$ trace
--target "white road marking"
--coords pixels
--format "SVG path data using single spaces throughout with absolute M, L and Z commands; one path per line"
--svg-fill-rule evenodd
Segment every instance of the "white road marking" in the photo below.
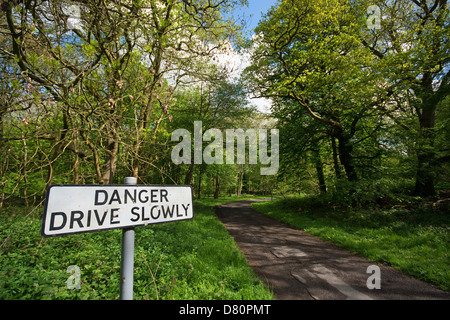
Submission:
M 312 274 L 306 270 L 302 270 L 302 273 L 310 277 L 318 277 L 325 281 L 332 286 L 338 290 L 347 297 L 347 300 L 372 300 L 371 297 L 353 288 L 337 276 L 330 270 L 324 266 L 320 264 L 313 264 L 312 267 Z M 274 247 L 271 251 L 277 258 L 286 258 L 297 257 L 299 258 L 308 256 L 308 254 L 299 249 L 291 247 L 285 246 L 278 247 Z M 299 271 L 290 274 L 295 278 L 306 285 L 307 281 L 304 277 L 300 275 Z M 311 296 L 316 299 L 318 297 Z
M 289 247 L 285 246 L 279 246 L 281 247 L 276 247 L 272 249 L 272 253 L 279 258 L 299 257 L 306 257 L 307 255 L 306 253 L 296 248 Z
M 326 281 L 331 285 L 337 289 L 342 293 L 347 296 L 347 300 L 372 300 L 372 298 L 367 295 L 356 290 L 335 275 L 332 271 L 320 264 L 313 265 L 313 269 L 316 275 L 322 279 Z

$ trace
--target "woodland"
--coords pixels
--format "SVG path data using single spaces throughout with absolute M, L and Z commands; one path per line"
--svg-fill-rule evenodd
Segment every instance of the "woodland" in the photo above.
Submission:
M 1 9 L 1 78 L 0 147 L 3 158 L 0 168 L 0 206 L 8 203 L 34 205 L 42 201 L 46 188 L 52 184 L 120 184 L 127 175 L 137 177 L 140 184 L 193 184 L 196 197 L 225 194 L 295 194 L 342 193 L 361 189 L 377 198 L 392 197 L 395 193 L 428 197 L 449 186 L 450 133 L 449 129 L 449 13 L 447 1 L 283 1 L 264 15 L 251 38 L 242 32 L 245 21 L 232 15 L 233 7 L 245 5 L 245 1 L 3 1 Z M 174 144 L 170 136 L 179 127 L 193 132 L 194 121 L 202 121 L 204 132 L 211 128 L 280 129 L 280 171 L 274 176 L 260 176 L 258 164 L 181 164 L 175 165 L 170 157 Z M 219 62 L 234 53 L 249 60 L 245 69 L 238 77 L 230 77 L 233 66 Z M 270 98 L 272 102 L 271 112 L 263 113 L 251 102 L 254 97 Z M 368 15 L 368 5 L 377 5 L 381 16 Z
M 317 208 L 314 224 L 323 218 L 359 226 L 370 220 L 372 231 L 386 222 L 405 225 L 405 234 L 421 224 L 420 234 L 432 233 L 437 237 L 429 252 L 438 247 L 441 264 L 427 273 L 419 268 L 412 272 L 449 288 L 448 255 L 450 196 L 450 15 L 448 0 L 280 0 L 263 15 L 252 35 L 245 30 L 246 18 L 233 13 L 248 4 L 246 0 L 17 0 L 0 2 L 0 228 L 3 269 L 0 298 L 115 298 L 116 289 L 104 285 L 106 277 L 117 273 L 118 265 L 93 257 L 106 255 L 104 243 L 115 243 L 115 231 L 104 232 L 105 236 L 79 237 L 51 242 L 40 238 L 38 228 L 47 187 L 57 184 L 123 184 L 124 177 L 136 177 L 139 185 L 192 185 L 198 214 L 196 222 L 148 229 L 145 236 L 156 244 L 152 253 L 137 248 L 137 269 L 150 271 L 152 282 L 136 284 L 141 298 L 244 298 L 255 299 L 271 297 L 255 279 L 230 281 L 237 274 L 216 277 L 210 286 L 196 268 L 215 266 L 214 254 L 227 240 L 211 240 L 217 230 L 217 239 L 225 239 L 218 222 L 212 222 L 212 206 L 222 201 L 258 197 L 276 197 L 278 202 L 260 211 L 290 211 L 294 215 Z M 177 129 L 185 129 L 195 138 L 195 123 L 202 123 L 200 135 L 213 128 L 225 134 L 227 129 L 279 130 L 279 167 L 275 175 L 261 175 L 262 162 L 250 163 L 250 147 L 243 162 L 197 163 L 192 156 L 189 163 L 173 163 L 172 152 L 179 142 L 171 136 Z M 93 281 L 78 293 L 56 290 L 49 266 L 77 264 L 84 260 L 83 274 Z M 222 258 L 245 271 L 245 260 L 230 249 Z M 157 248 L 160 233 L 183 258 L 168 256 L 167 243 Z M 85 256 L 65 256 L 67 248 L 86 248 Z M 261 110 L 255 102 L 262 97 L 271 103 L 269 110 Z M 179 244 L 177 231 L 193 238 Z M 260 295 L 247 294 L 256 286 L 262 290 Z M 190 279 L 198 277 L 200 288 L 193 286 Z M 394 264 L 384 255 L 373 258 Z M 57 269 L 62 282 L 68 274 Z M 161 267 L 159 275 L 151 273 Z

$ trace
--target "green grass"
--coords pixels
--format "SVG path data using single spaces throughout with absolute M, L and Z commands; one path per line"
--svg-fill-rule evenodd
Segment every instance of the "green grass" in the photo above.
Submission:
M 214 213 L 213 206 L 238 199 L 230 197 L 217 200 L 210 199 L 195 201 L 193 220 L 141 227 L 136 228 L 135 243 L 134 299 L 232 299 L 273 299 L 272 294 L 263 284 L 248 265 L 245 258 Z M 0 299 L 118 299 L 121 251 L 121 230 L 114 230 L 49 238 L 42 238 L 40 234 L 41 221 L 40 216 L 42 208 L 30 213 L 30 209 L 16 207 L 0 210 Z M 79 266 L 81 273 L 81 289 L 68 289 L 66 283 L 71 274 L 67 273 L 67 268 L 71 265 Z
M 419 207 L 415 208 L 396 207 L 388 209 L 344 209 L 315 206 L 315 202 L 305 198 L 295 198 L 253 203 L 253 208 L 273 218 L 305 231 L 324 240 L 329 241 L 372 260 L 388 264 L 415 277 L 434 284 L 444 290 L 450 291 L 450 216 L 448 212 L 437 212 Z

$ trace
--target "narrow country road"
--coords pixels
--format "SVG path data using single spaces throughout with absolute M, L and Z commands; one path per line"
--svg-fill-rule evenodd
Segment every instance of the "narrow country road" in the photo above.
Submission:
M 280 300 L 361 300 L 410 300 L 443 299 L 450 300 L 450 294 L 421 281 L 412 278 L 390 267 L 364 259 L 343 249 L 314 237 L 261 214 L 252 209 L 250 205 L 254 200 L 247 200 L 216 206 L 216 213 L 246 257 L 248 262 L 255 272 L 273 292 L 275 297 Z M 369 289 L 367 285 L 368 278 L 376 274 L 368 273 L 368 266 L 378 266 L 380 271 L 380 289 Z M 371 277 L 369 284 L 377 283 Z

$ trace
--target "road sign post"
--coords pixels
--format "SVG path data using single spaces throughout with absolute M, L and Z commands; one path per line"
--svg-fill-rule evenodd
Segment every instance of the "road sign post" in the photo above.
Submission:
M 120 286 L 120 300 L 133 300 L 134 239 L 135 235 L 134 227 L 140 226 L 193 219 L 193 207 L 192 186 L 136 185 L 136 178 L 125 178 L 125 185 L 52 185 L 47 189 L 41 232 L 42 236 L 49 237 L 114 229 L 123 229 L 122 240 L 122 252 Z
M 120 300 L 133 300 L 133 288 L 134 266 L 134 249 L 135 231 L 133 227 L 123 229 L 122 234 L 122 249 L 121 264 L 120 287 Z M 127 177 L 124 181 L 126 185 L 137 185 L 137 179 L 133 177 Z

